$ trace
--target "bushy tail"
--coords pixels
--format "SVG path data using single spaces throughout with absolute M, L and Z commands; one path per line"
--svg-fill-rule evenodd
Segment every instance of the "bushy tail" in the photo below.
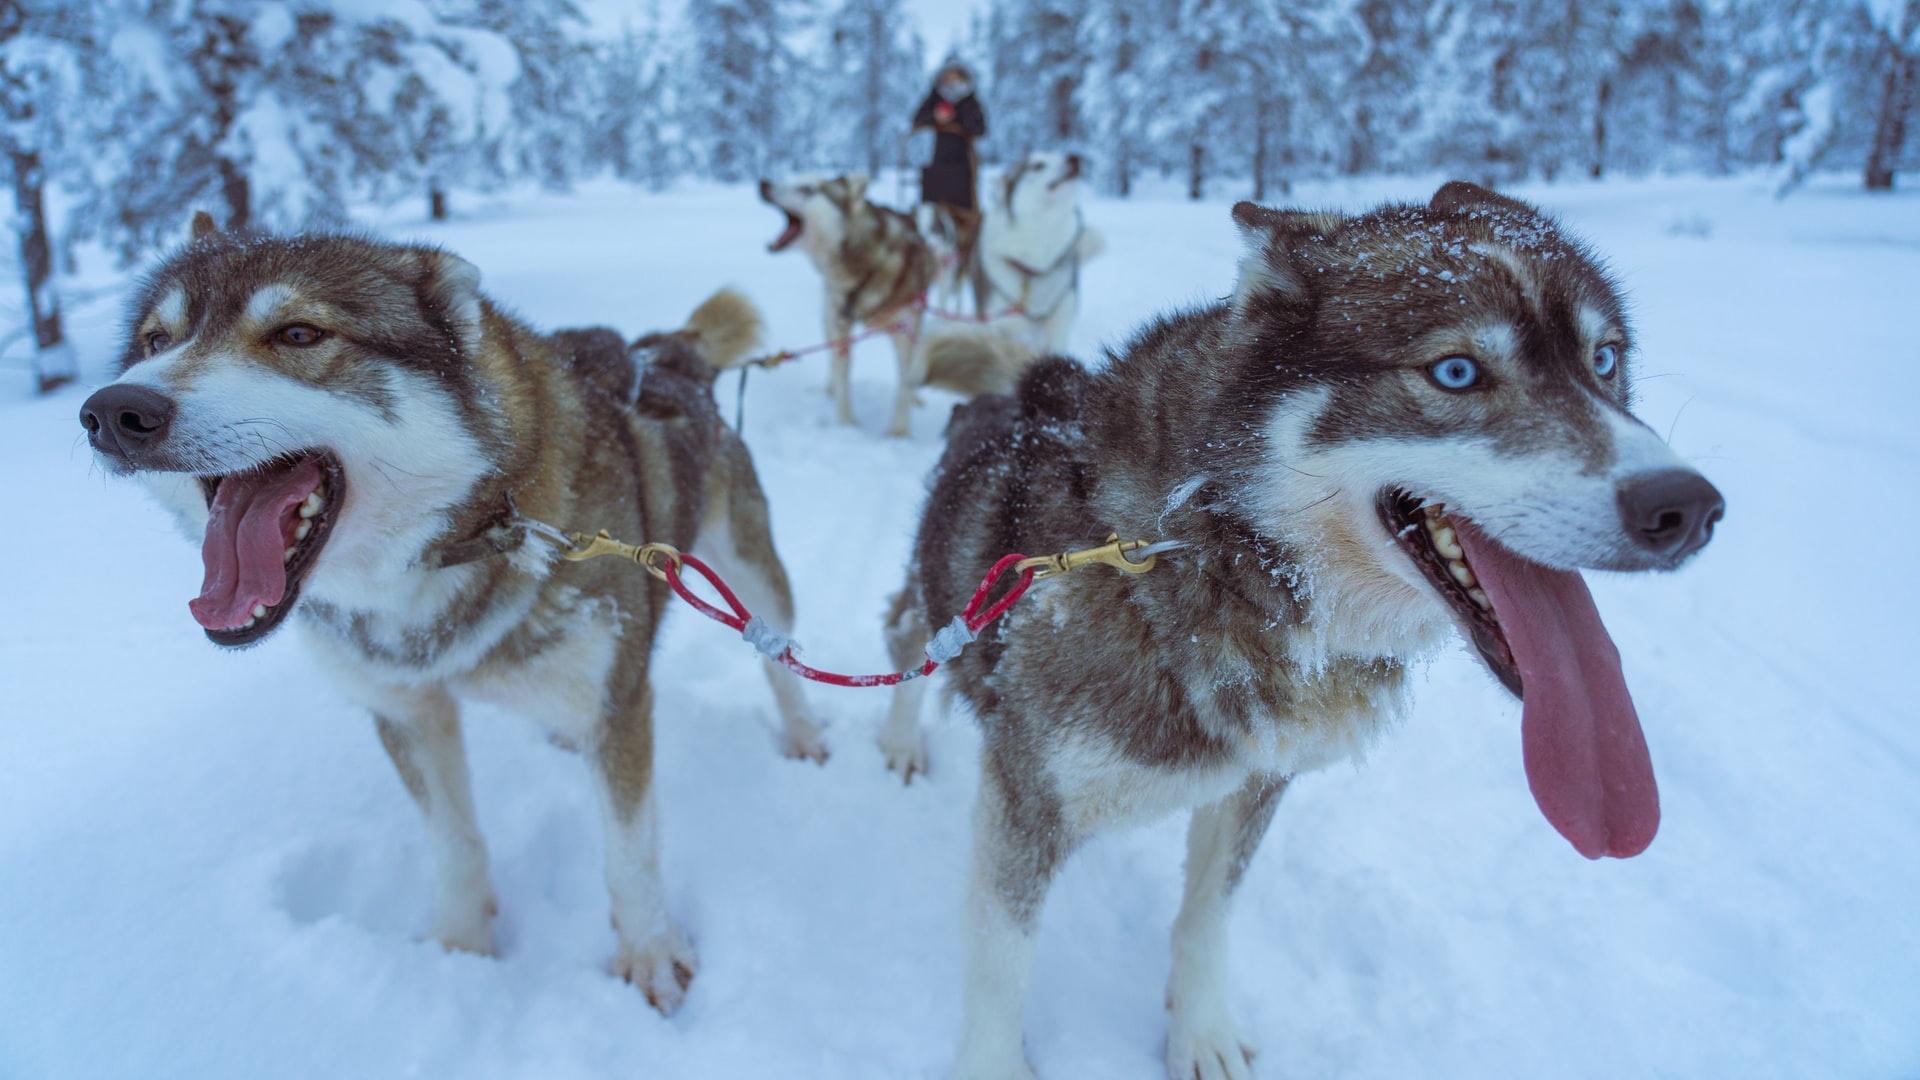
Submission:
M 1013 392 L 1021 374 L 1034 358 L 1033 352 L 1021 342 L 991 331 L 978 329 L 954 329 L 936 332 L 925 341 L 926 384 L 941 387 L 971 397 L 987 394 Z
M 757 308 L 745 295 L 731 288 L 723 288 L 699 305 L 690 316 L 684 330 L 698 355 L 714 370 L 724 370 L 737 365 L 762 342 L 763 318 Z

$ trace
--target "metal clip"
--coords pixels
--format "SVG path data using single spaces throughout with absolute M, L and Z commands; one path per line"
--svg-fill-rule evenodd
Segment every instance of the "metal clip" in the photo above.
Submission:
M 1016 564 L 1015 569 L 1021 571 L 1032 568 L 1036 580 L 1063 574 L 1090 564 L 1104 564 L 1130 574 L 1141 574 L 1153 569 L 1158 557 L 1157 553 L 1138 561 L 1128 558 L 1129 553 L 1151 546 L 1148 540 L 1121 541 L 1116 533 L 1110 533 L 1106 544 L 1098 547 L 1025 559 Z
M 669 580 L 660 562 L 663 558 L 673 563 L 676 569 L 682 565 L 681 553 L 671 545 L 656 543 L 633 545 L 617 540 L 604 529 L 591 536 L 581 533 L 571 534 L 571 546 L 562 552 L 562 557 L 570 561 L 583 561 L 605 556 L 615 556 L 634 562 L 662 581 Z

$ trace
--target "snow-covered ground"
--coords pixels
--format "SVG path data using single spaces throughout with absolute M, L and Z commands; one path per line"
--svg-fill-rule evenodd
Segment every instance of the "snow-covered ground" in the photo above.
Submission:
M 447 954 L 423 941 L 431 882 L 418 818 L 364 717 L 342 701 L 288 633 L 240 656 L 210 647 L 185 611 L 202 575 L 197 554 L 134 489 L 94 470 L 74 417 L 85 388 L 34 401 L 20 372 L 0 368 L 0 597 L 0 1077 L 913 1077 L 943 1073 L 959 1012 L 961 890 L 977 738 L 964 717 L 934 723 L 935 774 L 902 790 L 874 750 L 884 693 L 811 687 L 834 749 L 824 769 L 776 756 L 770 700 L 743 645 L 683 611 L 670 619 L 657 662 L 660 775 L 670 902 L 698 942 L 701 970 L 684 1010 L 665 1021 L 603 969 L 611 953 L 595 814 L 580 764 L 514 717 L 474 709 L 466 728 L 502 912 L 499 960 Z M 1714 544 L 1680 575 L 1594 582 L 1646 722 L 1666 811 L 1660 838 L 1640 859 L 1588 864 L 1536 812 L 1521 772 L 1517 706 L 1460 651 L 1430 667 L 1412 718 L 1359 766 L 1296 783 L 1245 883 L 1234 922 L 1233 1000 L 1265 1076 L 1910 1077 L 1920 1074 L 1920 712 L 1915 703 L 1920 357 L 1912 322 L 1920 274 L 1920 197 L 1856 195 L 1848 178 L 1775 202 L 1761 182 L 1656 181 L 1531 191 L 1592 239 L 1628 283 L 1643 348 L 1641 412 L 1725 491 L 1731 510 Z M 444 228 L 392 217 L 377 227 L 446 244 L 480 265 L 491 293 L 545 326 L 608 321 L 630 332 L 673 325 L 716 284 L 741 284 L 766 307 L 776 343 L 816 339 L 817 285 L 802 256 L 763 253 L 779 222 L 744 190 L 704 188 L 657 196 L 599 186 L 481 203 Z M 907 442 L 879 438 L 894 375 L 878 342 L 855 361 L 861 431 L 833 425 L 818 363 L 753 378 L 745 420 L 800 601 L 800 636 L 813 660 L 846 669 L 884 668 L 877 618 L 899 572 L 949 401 L 931 400 Z M 1028 1022 L 1030 1057 L 1048 1080 L 1159 1076 L 1168 927 L 1179 898 L 1182 822 L 1100 839 L 1072 860 L 1046 910 Z M 1147 199 L 1091 205 L 1110 250 L 1085 271 L 1083 355 L 1168 306 L 1224 294 L 1237 251 L 1224 204 Z M 116 293 L 70 312 L 90 384 L 106 379 L 118 320 Z M 1386 195 L 1422 198 L 1432 185 L 1402 182 L 1303 189 L 1299 202 L 1356 206 Z

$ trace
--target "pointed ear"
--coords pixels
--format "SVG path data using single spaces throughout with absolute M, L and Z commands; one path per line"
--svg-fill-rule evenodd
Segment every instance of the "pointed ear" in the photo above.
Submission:
M 450 252 L 437 249 L 423 249 L 420 254 L 424 279 L 421 288 L 422 299 L 445 317 L 464 355 L 471 357 L 478 354 L 482 335 L 482 316 L 479 270 L 470 262 Z
M 1430 200 L 1429 209 L 1437 212 L 1455 213 L 1478 209 L 1535 217 L 1539 216 L 1538 210 L 1528 204 L 1467 181 L 1455 180 L 1444 184 Z
M 196 241 L 219 231 L 211 214 L 204 210 L 197 210 L 192 216 L 190 227 L 189 242 Z
M 1275 209 L 1244 201 L 1233 206 L 1232 214 L 1246 249 L 1240 263 L 1233 301 L 1235 312 L 1245 313 L 1254 303 L 1263 298 L 1292 299 L 1305 295 L 1305 279 L 1298 268 L 1304 251 L 1323 243 L 1346 222 L 1339 213 Z
M 870 183 L 870 177 L 865 173 L 848 173 L 845 178 L 850 194 L 855 202 L 864 200 Z

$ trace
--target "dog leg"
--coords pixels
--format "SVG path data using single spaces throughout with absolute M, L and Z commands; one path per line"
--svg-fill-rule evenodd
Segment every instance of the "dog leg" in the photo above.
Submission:
M 878 741 L 889 770 L 898 773 L 904 783 L 910 784 L 916 773 L 927 774 L 929 766 L 928 752 L 920 718 L 926 687 L 926 679 L 917 678 L 896 685 L 892 691 L 888 719 Z M 926 660 L 925 645 L 932 636 L 920 607 L 913 599 L 914 591 L 910 583 L 892 598 L 885 631 L 890 662 L 900 671 L 921 667 Z
M 1167 994 L 1170 1021 L 1167 1044 L 1167 1069 L 1172 1080 L 1247 1080 L 1254 1049 L 1239 1037 L 1227 1000 L 1227 928 L 1232 894 L 1266 830 L 1288 781 L 1257 775 L 1238 791 L 1215 803 L 1195 810 L 1190 822 L 1184 899 L 1172 933 L 1172 964 Z
M 425 818 L 437 881 L 433 936 L 447 949 L 490 955 L 495 951 L 491 924 L 498 907 L 489 881 L 488 858 L 472 801 L 469 773 L 456 704 L 444 688 L 394 693 L 375 710 L 375 728 L 402 781 Z
M 1062 299 L 1048 318 L 1043 333 L 1045 349 L 1048 353 L 1065 354 L 1073 323 L 1077 314 L 1078 301 L 1077 294 L 1071 293 Z
M 917 312 L 910 317 L 910 324 L 906 330 L 893 332 L 889 335 L 895 350 L 899 373 L 893 416 L 887 432 L 889 436 L 904 437 L 909 434 L 912 409 L 917 402 L 917 390 L 926 381 L 927 367 L 924 351 L 921 347 L 922 318 Z
M 852 322 L 842 317 L 831 301 L 830 296 L 824 319 L 826 339 L 833 344 L 831 348 L 831 364 L 827 389 L 835 404 L 837 421 L 850 426 L 855 424 L 850 395 L 851 344 L 846 341 L 852 332 Z
M 606 856 L 605 871 L 618 950 L 610 968 L 613 974 L 638 987 L 651 1005 L 667 1016 L 681 1005 L 696 969 L 693 949 L 666 911 L 659 864 L 659 831 L 652 771 L 651 692 L 642 686 L 629 708 L 610 714 L 593 750 L 591 768 L 604 819 Z
M 715 482 L 721 485 L 711 493 L 709 519 L 702 531 L 702 548 L 748 609 L 781 635 L 791 635 L 794 625 L 794 606 L 789 580 L 771 539 L 768 509 L 749 456 L 736 440 L 725 453 L 726 469 L 714 469 Z M 787 757 L 823 764 L 829 757 L 821 729 L 808 710 L 799 677 L 769 659 L 763 666 L 783 724 L 782 748 Z
M 1034 1075 L 1025 1060 L 1022 1017 L 1029 983 L 1038 916 L 1056 870 L 1071 847 L 1057 797 L 1050 791 L 1021 791 L 1009 798 L 1008 780 L 1033 766 L 998 767 L 991 746 L 984 759 L 974 823 L 974 841 L 967 910 L 967 949 L 962 1040 L 954 1073 L 956 1080 L 1000 1080 Z

